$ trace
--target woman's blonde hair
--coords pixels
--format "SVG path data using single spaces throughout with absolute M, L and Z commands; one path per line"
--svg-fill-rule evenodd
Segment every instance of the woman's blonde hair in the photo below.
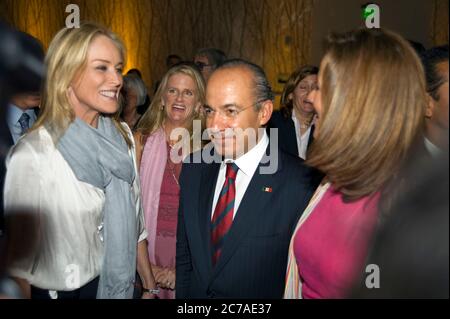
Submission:
M 205 103 L 205 84 L 202 76 L 196 68 L 187 64 L 180 64 L 174 66 L 164 75 L 156 92 L 148 109 L 143 115 L 137 125 L 137 131 L 144 139 L 156 131 L 161 128 L 166 118 L 166 111 L 162 103 L 162 97 L 166 92 L 169 79 L 172 75 L 179 74 L 183 74 L 189 76 L 194 81 L 196 88 L 195 94 L 196 98 L 195 104 L 199 103 L 202 107 Z M 189 121 L 190 124 L 188 128 L 190 135 L 192 141 L 193 135 L 193 120 L 198 119 L 204 121 L 201 116 L 201 112 L 194 111 L 190 120 Z M 195 134 L 201 134 L 201 132 L 195 132 Z
M 320 67 L 319 77 L 323 114 L 321 115 L 318 136 L 308 157 L 307 164 L 317 168 L 326 174 L 327 178 L 344 196 L 348 200 L 354 200 L 381 190 L 394 178 L 408 157 L 413 145 L 421 137 L 426 101 L 426 89 L 423 69 L 420 60 L 409 44 L 401 36 L 389 31 L 363 29 L 343 34 L 336 34 L 329 36 L 327 50 Z
M 51 135 L 55 143 L 75 118 L 75 114 L 67 96 L 67 91 L 75 77 L 84 71 L 87 64 L 87 57 L 89 46 L 96 37 L 102 35 L 108 37 L 115 45 L 119 51 L 124 62 L 126 53 L 125 48 L 121 40 L 113 33 L 104 27 L 90 22 L 86 22 L 81 24 L 79 28 L 64 28 L 57 33 L 51 42 L 45 59 L 46 71 L 46 77 L 44 83 L 42 95 L 40 115 L 33 128 L 36 129 L 44 125 L 48 128 Z M 114 115 L 111 117 L 119 130 L 129 145 L 131 142 L 122 126 L 118 123 L 118 116 Z

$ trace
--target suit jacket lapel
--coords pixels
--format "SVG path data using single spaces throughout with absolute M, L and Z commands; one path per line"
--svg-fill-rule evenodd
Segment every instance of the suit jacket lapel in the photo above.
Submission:
M 308 144 L 307 147 L 309 148 L 314 139 L 314 133 L 315 127 L 314 123 L 311 127 L 310 135 L 308 140 Z
M 287 126 L 286 131 L 287 129 L 287 138 L 289 141 L 289 143 L 295 151 L 296 152 L 292 154 L 299 154 L 298 146 L 297 141 L 297 134 L 294 122 L 291 117 L 286 121 Z
M 247 189 L 241 202 L 230 230 L 224 243 L 222 253 L 213 271 L 212 281 L 221 270 L 232 256 L 245 237 L 247 235 L 251 232 L 252 228 L 256 221 L 260 216 L 262 211 L 267 207 L 271 200 L 274 191 L 276 192 L 278 184 L 282 182 L 276 179 L 277 172 L 281 170 L 281 161 L 278 155 L 278 166 L 277 171 L 273 174 L 265 174 L 263 175 L 259 173 L 261 165 L 260 163 Z M 265 187 L 273 188 L 270 192 L 264 190 Z

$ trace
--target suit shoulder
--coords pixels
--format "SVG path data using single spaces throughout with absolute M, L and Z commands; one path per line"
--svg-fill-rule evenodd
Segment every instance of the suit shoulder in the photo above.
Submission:
M 200 150 L 193 153 L 191 153 L 183 159 L 182 167 L 182 171 L 183 175 L 190 174 L 194 175 L 199 174 L 201 170 L 206 164 L 202 159 L 202 150 Z
M 296 169 L 303 170 L 309 167 L 305 165 L 303 159 L 297 156 L 295 156 L 284 151 L 280 149 L 279 151 L 280 153 L 280 157 L 284 165 L 290 169 Z
M 183 168 L 184 166 L 193 167 L 197 167 L 202 164 L 204 164 L 202 158 L 202 150 L 198 150 L 198 151 L 191 153 L 183 159 Z
M 305 161 L 297 156 L 294 156 L 281 150 L 280 151 L 280 157 L 282 161 L 283 169 L 288 176 L 294 177 L 294 182 L 301 182 L 307 181 L 313 185 L 317 186 L 320 182 L 323 176 L 321 172 L 314 168 L 305 164 Z

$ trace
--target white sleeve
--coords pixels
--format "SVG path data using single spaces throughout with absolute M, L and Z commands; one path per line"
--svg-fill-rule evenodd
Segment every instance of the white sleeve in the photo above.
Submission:
M 6 160 L 7 170 L 4 187 L 4 202 L 6 225 L 6 231 L 9 239 L 8 248 L 10 261 L 9 270 L 12 275 L 29 280 L 31 279 L 35 262 L 38 257 L 40 237 L 40 211 L 41 207 L 40 202 L 41 190 L 40 163 L 36 151 L 27 142 L 19 141 L 19 144 L 14 147 Z

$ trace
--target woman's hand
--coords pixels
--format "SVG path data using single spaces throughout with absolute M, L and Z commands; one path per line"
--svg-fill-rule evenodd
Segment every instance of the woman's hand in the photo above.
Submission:
M 175 269 L 173 268 L 165 268 L 155 276 L 155 279 L 159 286 L 168 289 L 175 289 L 175 278 L 176 280 L 175 273 Z
M 154 276 L 156 282 L 158 282 L 158 279 L 157 279 L 164 270 L 164 268 L 157 266 L 153 264 L 151 264 L 152 272 Z
M 169 271 L 165 268 L 160 268 L 159 271 L 155 272 L 155 280 L 157 284 L 161 287 L 167 288 L 165 286 L 167 281 L 166 276 L 167 278 L 167 271 Z
M 167 282 L 169 290 L 170 289 L 174 290 L 175 288 L 176 275 L 175 274 L 175 269 L 168 269 Z

